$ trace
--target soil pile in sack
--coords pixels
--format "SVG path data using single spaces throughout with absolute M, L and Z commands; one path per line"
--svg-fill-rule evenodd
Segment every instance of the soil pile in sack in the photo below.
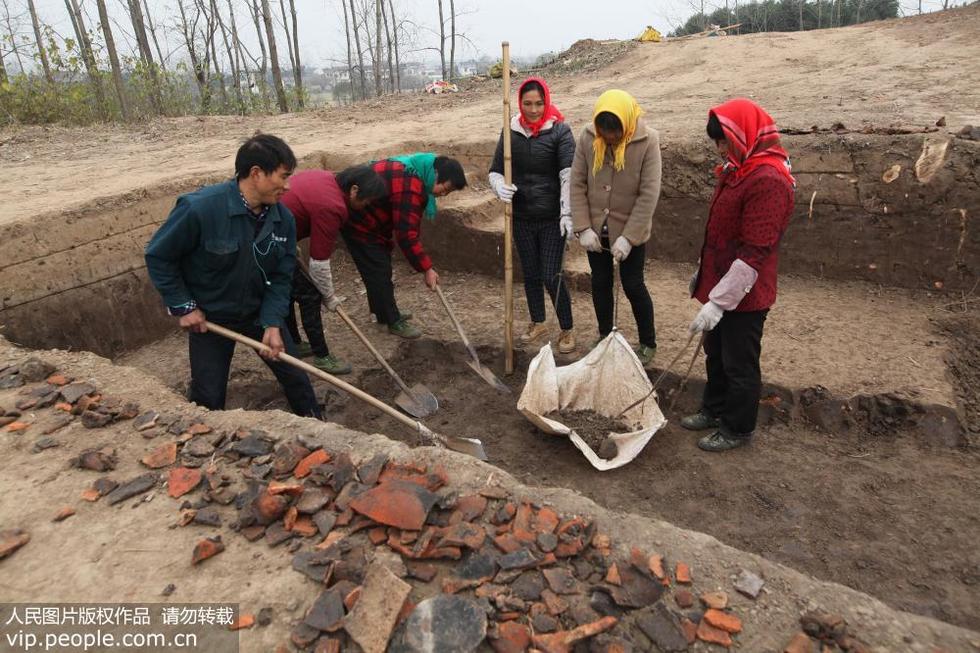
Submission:
M 604 471 L 625 465 L 634 459 L 666 421 L 652 392 L 652 384 L 635 353 L 621 334 L 615 330 L 583 358 L 567 366 L 558 367 L 550 345 L 545 345 L 530 363 L 524 388 L 517 405 L 519 411 L 540 430 L 551 435 L 567 437 L 595 468 Z M 594 417 L 582 417 L 581 413 L 591 413 Z

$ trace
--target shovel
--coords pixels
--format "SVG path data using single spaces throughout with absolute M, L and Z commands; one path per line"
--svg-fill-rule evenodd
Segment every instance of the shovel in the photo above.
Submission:
M 401 390 L 395 399 L 395 404 L 407 413 L 417 418 L 424 418 L 438 411 L 439 407 L 438 400 L 430 390 L 422 383 L 417 383 L 410 387 L 405 382 L 390 365 L 383 356 L 372 344 L 341 307 L 337 306 L 335 311 L 360 340 L 397 384 Z
M 424 384 L 417 383 L 410 388 L 387 362 L 383 356 L 372 344 L 341 307 L 338 305 L 335 310 L 341 318 L 394 380 L 401 390 L 394 402 L 407 413 L 417 418 L 424 418 L 436 412 L 439 407 L 437 398 L 433 394 Z M 297 258 L 297 264 L 305 277 L 312 283 L 307 264 L 304 260 Z
M 442 435 L 432 431 L 419 421 L 410 418 L 376 398 L 349 384 L 317 368 L 286 353 L 280 353 L 277 360 L 302 370 L 325 381 L 356 398 L 369 404 L 410 428 L 430 443 L 472 456 L 482 460 L 488 460 L 481 441 L 477 439 Z M 208 330 L 247 346 L 260 352 L 270 350 L 266 345 L 229 329 L 209 322 L 204 322 Z
M 435 289 L 451 320 L 462 340 L 472 359 L 466 361 L 471 368 L 488 383 L 500 391 L 507 394 L 512 394 L 510 388 L 503 383 L 490 369 L 482 365 L 474 348 L 463 331 L 462 327 L 439 285 L 437 284 Z

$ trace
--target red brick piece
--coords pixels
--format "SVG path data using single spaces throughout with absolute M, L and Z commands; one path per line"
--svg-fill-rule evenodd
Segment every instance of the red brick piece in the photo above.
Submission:
M 86 501 L 93 502 L 97 501 L 102 496 L 98 490 L 94 488 L 88 488 L 81 493 L 81 498 Z
M 499 625 L 497 631 L 497 637 L 491 641 L 491 646 L 496 653 L 524 653 L 530 647 L 531 641 L 531 636 L 529 630 L 526 626 L 514 621 L 508 621 Z
M 697 625 L 688 618 L 685 617 L 681 619 L 681 627 L 689 644 L 693 644 L 697 638 Z
M 369 530 L 368 535 L 369 539 L 373 545 L 377 546 L 386 541 L 388 536 L 386 528 L 383 526 L 379 526 Z
M 522 548 L 523 545 L 510 533 L 504 533 L 494 538 L 494 543 L 496 547 L 506 554 L 515 552 Z
M 198 468 L 192 468 L 178 467 L 170 470 L 168 477 L 168 495 L 173 498 L 178 498 L 186 494 L 194 489 L 200 484 L 202 477 L 202 471 Z
M 63 386 L 67 384 L 68 380 L 63 374 L 59 373 L 54 373 L 49 376 L 46 380 L 46 382 L 52 385 Z
M 288 508 L 285 514 L 283 524 L 284 528 L 288 531 L 292 530 L 298 518 L 298 512 L 295 506 Z
M 21 529 L 9 529 L 0 531 L 0 560 L 5 558 L 30 541 L 31 537 L 29 533 Z
M 700 598 L 701 601 L 706 607 L 718 610 L 724 610 L 728 605 L 728 594 L 722 591 L 703 593 Z
M 298 479 L 303 478 L 309 475 L 314 467 L 319 465 L 328 463 L 331 459 L 330 455 L 322 449 L 318 449 L 302 459 L 293 472 L 294 476 Z
M 5 432 L 18 432 L 23 431 L 29 428 L 30 424 L 22 421 L 14 421 L 4 427 Z
M 686 563 L 678 562 L 676 566 L 675 575 L 676 581 L 681 584 L 688 584 L 692 583 L 690 569 Z
M 731 647 L 733 642 L 729 633 L 709 625 L 706 620 L 702 619 L 697 628 L 697 638 L 703 641 L 720 645 L 726 647 Z
M 560 523 L 560 518 L 556 511 L 551 508 L 546 506 L 539 510 L 535 518 L 535 530 L 539 533 L 553 533 Z
M 797 632 L 783 650 L 783 653 L 813 653 L 813 643 L 809 636 L 803 632 Z
M 568 653 L 575 643 L 605 632 L 611 629 L 618 623 L 618 618 L 607 616 L 596 621 L 579 626 L 573 630 L 557 632 L 553 634 L 533 636 L 532 641 L 535 647 L 546 653 Z
M 622 580 L 618 568 L 618 567 L 615 563 L 610 566 L 608 570 L 605 578 L 605 582 L 618 586 L 622 586 Z
M 170 442 L 159 447 L 148 454 L 141 459 L 142 464 L 149 468 L 154 469 L 162 468 L 175 463 L 177 454 L 177 442 Z
M 354 498 L 350 504 L 350 508 L 370 518 L 379 523 L 407 530 L 421 531 L 429 511 L 436 500 L 436 495 L 416 484 L 402 480 L 389 480 Z
M 205 539 L 198 542 L 194 549 L 192 559 L 192 565 L 196 565 L 203 561 L 224 551 L 225 547 L 221 540 L 221 535 Z
M 704 619 L 709 625 L 732 634 L 742 631 L 742 624 L 739 618 L 732 614 L 718 610 L 710 609 L 704 613 Z
M 64 520 L 76 513 L 75 509 L 69 506 L 61 509 L 55 516 L 52 521 L 59 522 Z
M 251 614 L 241 614 L 238 618 L 234 620 L 232 624 L 228 625 L 230 630 L 234 631 L 251 628 L 255 622 L 255 617 Z
M 303 493 L 304 487 L 301 483 L 291 482 L 283 482 L 273 481 L 269 483 L 268 492 L 273 495 L 278 495 L 283 494 L 293 496 L 297 496 Z
M 309 516 L 299 516 L 292 526 L 290 530 L 297 533 L 303 537 L 312 537 L 317 535 L 318 531 L 317 527 Z
M 463 521 L 473 521 L 484 514 L 488 502 L 485 497 L 478 495 L 469 495 L 459 498 L 453 512 L 450 516 L 449 521 L 450 525 Z
M 674 599 L 679 608 L 686 609 L 692 607 L 694 602 L 692 593 L 685 589 L 678 589 L 674 594 Z
M 647 567 L 650 573 L 659 580 L 663 581 L 666 577 L 666 572 L 663 563 L 663 556 L 655 553 L 650 555 L 647 561 Z

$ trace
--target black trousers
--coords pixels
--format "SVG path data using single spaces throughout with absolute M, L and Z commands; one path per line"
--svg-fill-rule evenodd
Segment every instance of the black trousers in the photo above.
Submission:
M 297 324 L 294 305 L 298 304 L 303 327 L 312 350 L 315 356 L 322 357 L 329 355 L 329 349 L 325 338 L 321 312 L 322 306 L 322 297 L 317 288 L 297 266 L 294 272 L 292 283 L 290 308 L 287 316 L 286 325 L 295 344 L 302 341 Z
M 637 327 L 640 344 L 656 348 L 656 335 L 653 302 L 646 286 L 644 278 L 645 246 L 640 245 L 632 248 L 629 256 L 619 264 L 620 277 L 623 291 L 630 303 Z M 600 336 L 604 337 L 610 333 L 614 325 L 613 260 L 607 233 L 604 228 L 601 240 L 603 251 L 587 253 L 591 271 L 592 298 L 598 323 Z
M 566 240 L 561 234 L 559 223 L 555 221 L 535 221 L 515 219 L 513 223 L 514 229 L 514 240 L 522 267 L 525 291 L 531 320 L 537 323 L 545 322 L 544 288 L 546 288 L 553 303 L 561 330 L 572 330 L 573 322 L 570 298 L 566 283 L 559 283 L 561 276 L 562 255 L 565 249 Z
M 189 334 L 189 351 L 191 371 L 190 401 L 213 410 L 223 410 L 225 406 L 228 377 L 236 342 L 212 332 Z M 294 413 L 298 415 L 320 418 L 321 414 L 312 385 L 306 373 L 284 363 L 267 361 L 263 358 L 278 380 Z M 241 323 L 220 322 L 221 325 L 261 342 L 264 330 L 253 320 Z M 288 332 L 283 330 L 282 336 L 288 354 L 295 355 L 295 346 Z
M 707 380 L 702 401 L 702 411 L 720 420 L 727 429 L 738 435 L 749 435 L 755 429 L 761 393 L 761 380 L 760 359 L 763 330 L 768 310 L 747 312 L 726 312 L 716 327 L 705 335 L 705 344 Z
M 395 300 L 392 276 L 393 270 L 390 250 L 384 245 L 360 242 L 344 232 L 344 240 L 365 285 L 370 310 L 375 316 L 379 324 L 394 325 L 400 318 L 400 313 Z

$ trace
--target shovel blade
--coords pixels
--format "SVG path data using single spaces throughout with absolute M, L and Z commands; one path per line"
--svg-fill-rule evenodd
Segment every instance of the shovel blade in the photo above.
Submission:
M 419 431 L 423 438 L 451 450 L 471 456 L 484 461 L 488 460 L 487 456 L 482 443 L 479 439 L 458 437 L 454 436 L 446 436 L 432 431 L 419 422 Z
M 428 416 L 438 411 L 439 407 L 438 400 L 430 390 L 423 384 L 418 383 L 409 388 L 410 394 L 401 390 L 395 399 L 396 405 L 408 414 L 420 419 Z
M 468 360 L 467 364 L 488 383 L 499 391 L 506 394 L 513 394 L 510 388 L 505 384 L 488 368 L 475 360 Z

